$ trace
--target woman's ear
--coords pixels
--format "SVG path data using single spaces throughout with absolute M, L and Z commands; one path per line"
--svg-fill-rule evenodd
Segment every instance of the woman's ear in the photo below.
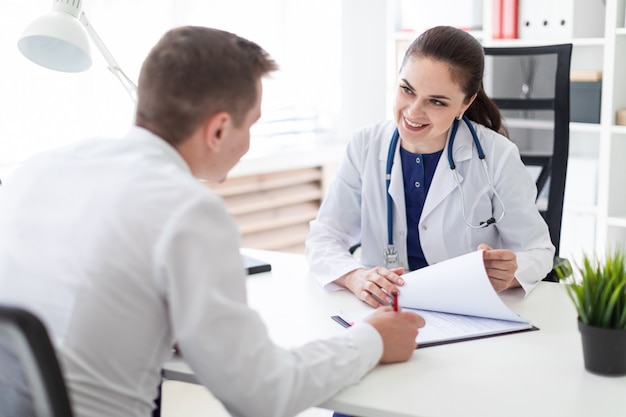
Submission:
M 476 98 L 477 97 L 477 93 L 474 94 L 474 95 L 470 97 L 463 109 L 463 113 L 470 107 L 473 102 Z
M 205 144 L 214 152 L 219 152 L 222 146 L 222 144 L 227 134 L 231 121 L 231 116 L 226 112 L 219 112 L 207 118 L 203 126 L 203 135 Z

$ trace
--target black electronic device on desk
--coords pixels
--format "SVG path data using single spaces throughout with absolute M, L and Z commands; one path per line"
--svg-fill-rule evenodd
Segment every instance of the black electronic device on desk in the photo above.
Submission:
M 242 256 L 248 275 L 271 271 L 271 264 L 268 263 L 259 259 L 242 254 Z

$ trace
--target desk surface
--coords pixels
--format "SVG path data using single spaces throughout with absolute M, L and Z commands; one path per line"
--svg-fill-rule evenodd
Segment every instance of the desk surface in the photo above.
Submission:
M 541 330 L 418 349 L 407 363 L 378 366 L 359 383 L 346 389 L 319 406 L 349 414 L 367 417 L 422 416 L 426 417 L 449 416 L 480 417 L 581 416 L 626 417 L 626 377 L 601 377 L 587 372 L 584 367 L 575 311 L 562 286 L 558 283 L 541 283 L 527 298 L 520 289 L 506 291 L 501 297 L 514 310 Z M 302 255 L 250 250 L 244 250 L 248 254 L 272 263 L 272 272 L 251 275 L 247 279 L 249 304 L 261 313 L 269 329 L 270 335 L 277 344 L 287 347 L 301 344 L 315 338 L 331 336 L 345 330 L 329 318 L 340 311 L 367 308 L 348 291 L 326 292 L 308 274 L 308 268 Z M 175 378 L 191 373 L 184 363 L 175 361 L 166 365 L 166 377 Z

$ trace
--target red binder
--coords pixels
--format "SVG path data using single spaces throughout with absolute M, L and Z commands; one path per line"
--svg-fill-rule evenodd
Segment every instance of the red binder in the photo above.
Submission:
M 492 39 L 516 39 L 518 36 L 518 0 L 492 0 Z
M 518 39 L 518 0 L 502 0 L 502 12 L 501 27 L 502 35 L 501 39 Z
M 503 0 L 492 0 L 492 39 L 502 39 L 502 12 Z

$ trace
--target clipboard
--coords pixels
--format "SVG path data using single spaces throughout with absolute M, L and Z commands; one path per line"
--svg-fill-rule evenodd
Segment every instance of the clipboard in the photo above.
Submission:
M 539 328 L 529 323 L 528 326 L 519 326 L 513 325 L 510 327 L 505 327 L 490 331 L 482 332 L 469 332 L 465 334 L 456 335 L 446 338 L 436 338 L 429 340 L 420 341 L 420 336 L 416 339 L 417 345 L 416 349 L 467 341 L 476 340 L 503 335 L 512 334 L 530 331 L 537 331 Z M 330 317 L 343 327 L 347 328 L 351 327 L 354 323 L 348 321 L 339 315 L 334 315 Z M 418 313 L 426 313 L 422 311 L 415 311 Z M 483 318 L 475 318 L 479 320 Z

